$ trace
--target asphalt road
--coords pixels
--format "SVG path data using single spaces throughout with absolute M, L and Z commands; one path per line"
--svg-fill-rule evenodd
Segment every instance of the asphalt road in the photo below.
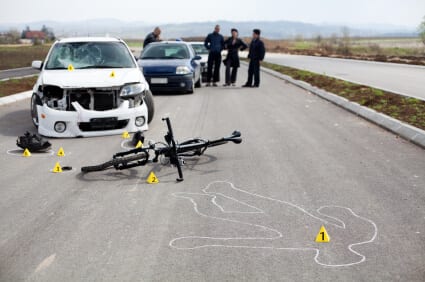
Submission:
M 40 72 L 39 71 L 30 67 L 23 67 L 25 68 L 20 68 L 5 70 L 0 70 L 0 80 L 7 79 L 15 78 L 20 77 L 38 74 Z
M 176 183 L 176 170 L 168 166 L 150 165 L 125 171 L 112 170 L 84 175 L 79 173 L 79 167 L 107 160 L 114 153 L 121 150 L 121 136 L 80 139 L 51 139 L 55 150 L 62 146 L 67 156 L 35 155 L 29 158 L 8 154 L 7 150 L 14 150 L 16 137 L 26 130 L 33 130 L 27 101 L 0 107 L 0 155 L 1 161 L 0 188 L 0 281 L 309 281 L 425 281 L 425 151 L 338 107 L 271 76 L 263 74 L 261 89 L 225 88 L 201 88 L 193 95 L 171 95 L 155 96 L 156 115 L 147 134 L 148 139 L 160 141 L 166 129 L 160 117 L 167 114 L 172 118 L 175 133 L 179 140 L 192 136 L 219 137 L 239 129 L 245 138 L 241 145 L 230 144 L 208 150 L 206 155 L 196 160 L 187 160 L 184 183 Z M 316 243 L 315 238 L 322 224 L 330 235 L 330 243 Z M 55 174 L 50 171 L 56 162 L 75 167 L 74 171 Z M 149 186 L 145 181 L 150 171 L 154 171 L 161 183 Z M 238 84 L 244 83 L 246 70 L 243 66 Z
M 418 66 L 388 63 L 373 62 L 356 60 L 342 59 L 321 57 L 268 53 L 265 60 L 269 62 L 306 70 L 339 78 L 349 81 L 375 87 L 381 89 L 407 96 L 415 97 L 420 99 L 425 100 L 425 84 L 423 83 L 425 75 L 425 66 Z

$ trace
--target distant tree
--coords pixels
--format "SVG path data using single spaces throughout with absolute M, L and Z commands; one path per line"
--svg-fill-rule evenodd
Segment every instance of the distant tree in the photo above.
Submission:
M 338 37 L 336 33 L 333 33 L 330 38 L 330 43 L 334 45 L 338 44 Z
M 425 15 L 423 19 L 423 20 L 419 26 L 418 28 L 419 34 L 419 38 L 420 36 L 421 40 L 425 46 Z
M 348 27 L 344 26 L 345 27 L 342 27 L 341 31 L 342 35 L 342 39 L 345 45 L 350 45 L 351 38 L 350 37 L 350 31 Z
M 48 41 L 52 41 L 56 38 L 54 33 L 53 30 L 45 25 L 43 25 L 41 31 L 45 33 L 46 34 L 46 38 Z
M 348 27 L 342 27 L 341 31 L 342 35 L 342 39 L 340 43 L 339 41 L 338 52 L 344 55 L 350 55 L 351 53 L 351 44 L 350 31 Z
M 21 36 L 22 39 L 26 38 L 26 34 L 29 30 L 30 32 L 30 27 L 29 26 L 25 26 L 27 27 L 22 31 Z
M 304 41 L 304 38 L 302 34 L 297 34 L 295 37 L 295 41 L 300 42 Z
M 315 39 L 316 44 L 319 45 L 322 43 L 323 39 L 323 38 L 320 34 L 316 36 Z

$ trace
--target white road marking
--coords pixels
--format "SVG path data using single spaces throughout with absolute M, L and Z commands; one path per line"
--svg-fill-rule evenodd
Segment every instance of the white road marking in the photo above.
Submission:
M 34 272 L 37 273 L 45 269 L 51 265 L 54 261 L 56 257 L 56 254 L 53 254 L 43 260 L 37 267 Z

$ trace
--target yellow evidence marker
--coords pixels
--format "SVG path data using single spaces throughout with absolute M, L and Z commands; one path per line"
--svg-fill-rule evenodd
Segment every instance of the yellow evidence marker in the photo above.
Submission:
M 139 140 L 136 146 L 134 147 L 137 148 L 143 148 L 143 143 Z
M 330 241 L 330 238 L 324 226 L 322 225 L 320 229 L 318 234 L 317 234 L 315 242 L 320 243 L 326 243 Z
M 73 71 L 74 69 L 73 65 L 71 64 L 69 64 L 68 67 L 68 71 Z
M 153 173 L 155 172 L 151 172 L 148 177 L 146 181 L 147 181 L 147 183 L 151 184 L 155 184 L 159 183 L 159 181 L 155 174 Z
M 30 157 L 31 155 L 30 151 L 26 148 L 23 153 L 23 156 L 26 157 Z
M 54 173 L 60 173 L 62 172 L 62 168 L 59 163 L 60 162 L 56 162 L 55 166 L 52 171 Z
M 112 78 L 116 78 L 114 77 L 116 76 L 114 71 L 113 70 L 110 74 L 111 79 Z
M 125 130 L 122 134 L 122 138 L 125 139 L 129 139 L 130 137 L 129 133 L 126 131 Z
M 65 155 L 65 153 L 63 147 L 60 147 L 60 148 L 57 153 L 57 156 L 62 157 L 66 156 Z

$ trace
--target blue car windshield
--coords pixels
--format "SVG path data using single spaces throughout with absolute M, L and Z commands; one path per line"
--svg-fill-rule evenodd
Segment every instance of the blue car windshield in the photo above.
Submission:
M 55 44 L 48 59 L 46 66 L 46 69 L 67 69 L 71 64 L 74 69 L 117 68 L 132 68 L 136 67 L 131 54 L 123 43 L 119 42 L 73 42 L 71 43 L 59 43 Z
M 152 44 L 142 51 L 141 59 L 189 59 L 190 57 L 189 51 L 186 45 L 182 44 Z

